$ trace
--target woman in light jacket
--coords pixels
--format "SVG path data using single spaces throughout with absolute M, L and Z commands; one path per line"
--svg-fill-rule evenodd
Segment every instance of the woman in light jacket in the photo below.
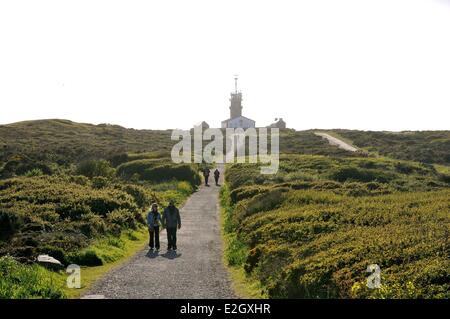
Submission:
M 158 211 L 158 205 L 155 203 L 153 203 L 149 212 L 147 216 L 147 220 L 149 235 L 149 246 L 152 251 L 155 247 L 157 251 L 160 249 L 159 234 L 160 227 L 161 223 L 161 215 Z

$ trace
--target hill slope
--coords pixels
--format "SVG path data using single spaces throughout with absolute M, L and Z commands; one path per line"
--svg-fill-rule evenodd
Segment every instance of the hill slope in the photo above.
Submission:
M 109 155 L 127 152 L 156 151 L 169 151 L 173 143 L 170 138 L 171 130 L 141 130 L 129 129 L 116 125 L 103 124 L 97 125 L 77 123 L 66 120 L 53 119 L 21 122 L 5 125 L 0 125 L 0 160 L 5 161 L 10 155 L 21 154 L 40 160 L 58 160 L 64 162 L 83 160 L 91 158 L 104 158 Z
M 358 131 L 348 130 L 332 130 L 341 136 L 352 141 L 358 147 L 364 148 L 370 152 L 374 152 L 384 156 L 405 160 L 410 160 L 433 164 L 439 164 L 450 165 L 450 131 L 415 131 L 393 132 Z
M 68 120 L 54 119 L 47 120 L 25 121 L 0 126 L 0 162 L 6 162 L 15 156 L 28 157 L 33 161 L 56 162 L 60 165 L 74 163 L 89 159 L 107 159 L 115 155 L 126 153 L 157 152 L 167 155 L 176 142 L 171 140 L 171 130 L 144 130 L 128 129 L 117 125 L 103 124 L 97 125 L 73 122 Z M 297 131 L 288 129 L 280 132 L 280 152 L 285 153 L 293 153 L 340 156 L 353 156 L 352 154 L 329 144 L 321 138 L 315 135 L 313 131 Z M 204 141 L 205 145 L 209 141 Z

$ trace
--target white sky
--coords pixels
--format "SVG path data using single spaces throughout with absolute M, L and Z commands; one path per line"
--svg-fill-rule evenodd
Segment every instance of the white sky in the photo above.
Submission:
M 299 1 L 230 0 L 98 1 L 40 1 L 0 0 L 0 124 L 46 118 L 61 118 L 90 123 L 110 123 L 136 128 L 188 128 L 202 119 L 216 127 L 229 116 L 229 93 L 234 87 L 233 74 L 240 74 L 239 87 L 243 90 L 244 104 L 243 115 L 254 119 L 259 126 L 267 125 L 276 117 L 283 117 L 289 126 L 298 129 L 321 128 L 337 128 L 387 130 L 450 129 L 450 0 L 321 0 Z

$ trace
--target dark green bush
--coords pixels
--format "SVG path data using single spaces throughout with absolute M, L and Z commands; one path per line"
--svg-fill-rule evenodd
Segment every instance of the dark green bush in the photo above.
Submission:
M 374 181 L 383 183 L 387 183 L 394 178 L 393 176 L 388 174 L 381 170 L 376 170 L 364 169 L 353 167 L 343 167 L 336 170 L 329 175 L 330 178 L 339 182 L 351 181 L 368 182 L 372 182 Z
M 0 240 L 5 240 L 9 237 L 11 236 L 19 230 L 23 224 L 23 221 L 21 217 L 13 213 L 6 210 L 0 210 Z
M 155 182 L 170 181 L 170 180 L 185 181 L 189 182 L 192 185 L 199 185 L 201 180 L 198 174 L 191 165 L 187 164 L 181 164 L 173 165 L 167 164 L 165 165 L 161 165 L 150 168 L 144 170 L 143 174 L 141 175 L 142 179 Z
M 409 174 L 413 172 L 414 170 L 414 166 L 411 165 L 406 163 L 399 162 L 395 164 L 395 167 L 398 172 L 405 174 Z
M 77 167 L 76 172 L 77 174 L 85 176 L 91 178 L 99 176 L 106 177 L 112 177 L 115 173 L 115 171 L 106 160 L 87 160 L 89 161 L 84 161 L 80 163 Z
M 127 153 L 121 153 L 119 154 L 115 154 L 113 155 L 108 159 L 112 166 L 115 167 L 119 166 L 119 165 L 128 161 L 129 159 L 129 157 Z
M 91 250 L 87 250 L 79 253 L 74 254 L 70 256 L 69 257 L 70 263 L 73 263 L 82 266 L 98 266 L 103 265 L 103 260 L 99 257 L 95 251 Z
M 448 184 L 450 184 L 450 175 L 444 174 L 439 174 L 439 180 L 440 180 Z
M 140 160 L 136 160 L 124 163 L 118 166 L 116 174 L 120 177 L 126 179 L 130 179 L 133 175 L 137 174 L 141 179 L 144 174 L 145 170 L 146 170 L 155 166 L 162 163 L 161 159 L 142 159 Z
M 102 176 L 96 176 L 92 178 L 92 184 L 93 188 L 99 189 L 104 188 L 109 185 L 109 179 Z
M 52 169 L 48 165 L 44 163 L 38 162 L 33 161 L 27 157 L 21 157 L 19 156 L 7 162 L 0 171 L 0 178 L 7 178 L 12 177 L 16 175 L 24 175 L 28 173 L 33 171 L 37 172 L 38 170 L 41 174 L 50 175 L 53 173 Z

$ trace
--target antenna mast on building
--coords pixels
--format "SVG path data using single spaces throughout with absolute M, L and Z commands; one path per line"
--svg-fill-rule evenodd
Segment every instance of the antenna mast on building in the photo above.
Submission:
M 237 90 L 237 85 L 238 75 L 236 74 L 234 75 L 235 83 L 235 93 L 239 92 Z

